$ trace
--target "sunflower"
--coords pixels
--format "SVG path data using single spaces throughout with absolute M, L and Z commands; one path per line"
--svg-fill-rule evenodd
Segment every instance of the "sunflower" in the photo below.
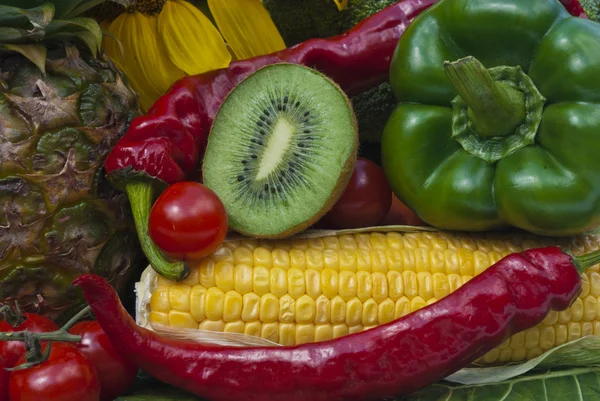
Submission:
M 120 69 L 126 72 L 134 89 L 139 93 L 141 106 L 146 111 L 177 80 L 187 75 L 193 75 L 227 67 L 233 59 L 245 59 L 285 49 L 285 44 L 270 16 L 260 0 L 208 0 L 206 14 L 193 4 L 183 0 L 139 0 L 133 2 L 112 21 L 103 21 L 102 26 L 106 32 L 103 46 L 106 53 Z

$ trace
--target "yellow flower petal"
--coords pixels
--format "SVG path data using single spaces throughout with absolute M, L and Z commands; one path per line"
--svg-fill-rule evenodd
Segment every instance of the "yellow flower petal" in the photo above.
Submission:
M 347 6 L 348 4 L 348 0 L 334 0 L 339 11 L 340 11 L 344 10 Z
M 282 50 L 286 47 L 284 42 L 272 19 L 260 0 L 208 0 L 208 5 L 220 31 L 239 59 L 245 59 Z
M 191 4 L 181 0 L 169 0 L 165 4 L 158 18 L 158 28 L 168 54 L 173 63 L 188 74 L 193 75 L 208 71 L 227 67 L 231 61 L 231 57 L 225 45 L 223 38 L 216 28 L 204 14 Z

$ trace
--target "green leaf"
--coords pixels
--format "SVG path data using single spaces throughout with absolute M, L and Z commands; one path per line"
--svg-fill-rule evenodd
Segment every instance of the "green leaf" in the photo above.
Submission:
M 53 4 L 49 3 L 45 3 L 37 7 L 28 9 L 26 9 L 2 5 L 0 5 L 0 26 L 5 27 L 20 28 L 29 30 L 34 29 L 38 29 L 42 30 L 49 24 L 53 17 L 55 9 Z
M 47 39 L 69 39 L 76 37 L 83 40 L 95 58 L 102 42 L 102 32 L 100 27 L 94 19 L 90 18 L 76 18 L 69 20 L 55 20 L 47 27 Z
M 471 401 L 476 400 L 489 401 L 597 401 L 600 397 L 600 367 L 585 367 L 562 370 L 552 370 L 541 372 L 533 372 L 509 380 L 487 385 L 461 385 L 443 382 L 434 384 L 412 394 L 397 399 L 394 401 Z
M 8 51 L 15 51 L 21 54 L 35 64 L 42 73 L 45 74 L 45 67 L 47 52 L 47 47 L 40 45 L 16 45 L 6 44 L 1 46 Z
M 581 367 L 600 366 L 600 336 L 596 336 L 590 335 L 564 344 L 548 351 L 538 357 L 523 363 L 500 366 L 475 368 L 465 368 L 446 378 L 446 381 L 469 385 L 478 384 L 494 383 L 513 378 L 536 369 L 542 369 L 564 367 Z

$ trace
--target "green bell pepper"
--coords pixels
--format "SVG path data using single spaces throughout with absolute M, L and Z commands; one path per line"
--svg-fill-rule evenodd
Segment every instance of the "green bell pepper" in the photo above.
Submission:
M 390 81 L 399 104 L 386 124 L 382 140 L 382 163 L 394 193 L 425 222 L 439 228 L 452 230 L 481 231 L 513 226 L 542 235 L 560 236 L 578 234 L 600 225 L 600 23 L 570 16 L 557 0 L 441 0 L 412 22 L 399 42 L 391 64 Z

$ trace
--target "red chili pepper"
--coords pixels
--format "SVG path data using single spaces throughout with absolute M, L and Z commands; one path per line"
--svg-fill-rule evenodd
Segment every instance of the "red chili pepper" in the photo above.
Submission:
M 600 251 L 574 258 L 557 247 L 546 247 L 513 254 L 504 258 L 451 294 L 432 304 L 397 320 L 370 330 L 328 341 L 294 346 L 245 348 L 206 346 L 190 341 L 181 341 L 162 337 L 151 331 L 137 326 L 122 306 L 115 291 L 99 276 L 85 275 L 76 279 L 73 284 L 80 286 L 97 319 L 118 352 L 161 381 L 214 401 L 331 401 L 376 400 L 410 393 L 442 379 L 479 358 L 514 334 L 539 324 L 551 310 L 564 311 L 581 292 L 580 273 L 600 261 Z
M 578 17 L 587 19 L 588 17 L 586 14 L 584 9 L 580 3 L 579 0 L 560 0 L 560 1 L 571 15 Z
M 391 59 L 399 38 L 412 20 L 438 0 L 401 0 L 369 17 L 344 34 L 326 39 L 312 39 L 276 53 L 234 62 L 227 68 L 199 75 L 183 78 L 174 84 L 168 93 L 157 100 L 146 115 L 133 120 L 126 134 L 118 142 L 106 158 L 104 167 L 114 184 L 127 192 L 136 222 L 138 233 L 143 250 L 150 263 L 159 274 L 176 281 L 184 279 L 189 272 L 182 263 L 167 263 L 148 237 L 146 226 L 153 196 L 144 188 L 150 185 L 148 178 L 170 184 L 175 182 L 193 179 L 198 172 L 198 163 L 206 145 L 210 128 L 220 105 L 229 92 L 244 79 L 257 70 L 267 65 L 282 62 L 306 65 L 319 70 L 337 82 L 347 94 L 354 95 L 387 80 Z M 566 0 L 573 11 L 578 1 Z

